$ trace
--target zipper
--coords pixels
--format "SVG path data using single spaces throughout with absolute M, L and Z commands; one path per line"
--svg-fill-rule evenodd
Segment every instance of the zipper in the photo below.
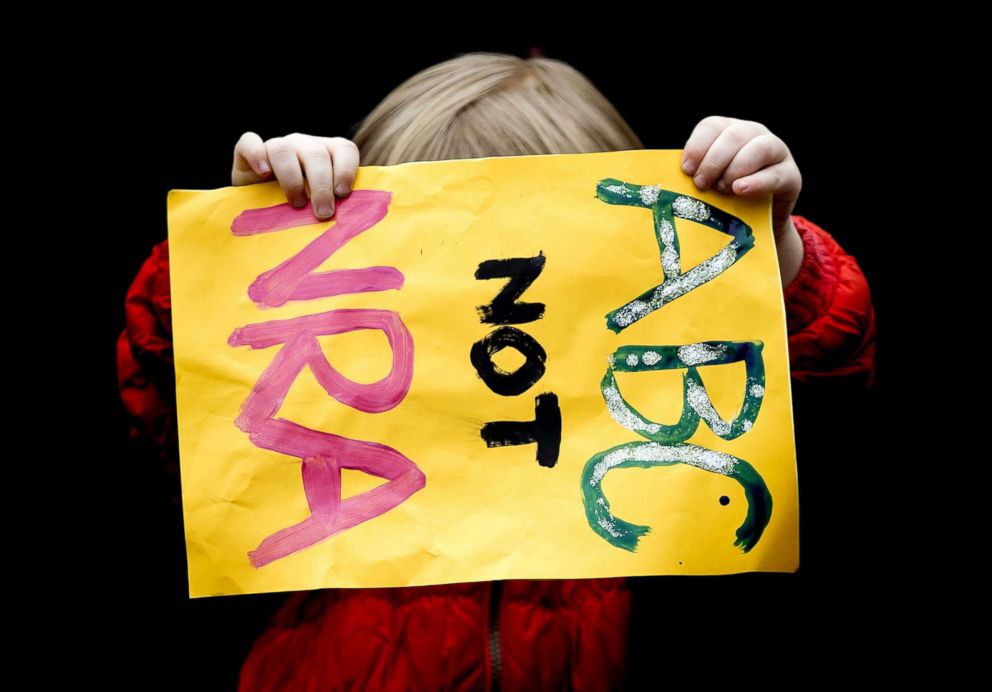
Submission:
M 501 651 L 499 629 L 499 619 L 502 596 L 502 581 L 496 581 L 490 582 L 489 597 L 489 621 L 488 644 L 490 671 L 489 689 L 493 692 L 499 692 L 501 685 Z

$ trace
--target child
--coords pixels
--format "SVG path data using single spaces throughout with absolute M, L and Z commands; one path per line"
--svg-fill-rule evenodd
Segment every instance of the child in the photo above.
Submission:
M 422 587 L 323 590 L 292 594 L 255 644 L 241 671 L 240 689 L 478 689 L 532 687 L 536 689 L 615 688 L 623 686 L 632 595 L 625 578 L 457 583 Z M 336 195 L 348 195 L 358 166 L 485 156 L 589 152 L 643 148 L 638 138 L 602 94 L 574 68 L 555 60 L 476 52 L 422 70 L 391 93 L 371 113 L 351 140 L 297 134 L 266 140 L 246 132 L 235 146 L 232 185 L 277 179 L 291 203 L 303 207 L 309 194 L 317 218 L 331 217 Z M 875 328 L 869 288 L 856 262 L 818 225 L 792 213 L 801 187 L 800 173 L 786 145 L 760 123 L 715 116 L 701 120 L 686 142 L 682 168 L 700 187 L 732 195 L 772 194 L 774 230 L 785 297 L 792 378 L 802 380 L 847 378 L 866 386 L 873 385 Z M 174 415 L 167 241 L 161 242 L 143 266 L 127 295 L 127 326 L 118 343 L 119 380 L 124 401 L 135 422 L 135 433 L 175 453 Z

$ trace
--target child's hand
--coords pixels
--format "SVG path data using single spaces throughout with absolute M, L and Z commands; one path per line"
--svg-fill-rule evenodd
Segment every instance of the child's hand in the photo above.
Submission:
M 790 232 L 795 232 L 791 218 L 801 187 L 801 174 L 788 148 L 783 141 L 758 122 L 719 116 L 708 116 L 698 123 L 686 143 L 682 160 L 682 170 L 693 177 L 697 187 L 704 190 L 715 187 L 719 192 L 744 196 L 772 193 L 773 199 L 773 226 L 776 242 L 781 243 Z
M 298 208 L 306 206 L 308 190 L 316 218 L 324 220 L 332 216 L 335 208 L 335 194 L 343 197 L 351 192 L 359 164 L 359 150 L 352 141 L 341 137 L 319 137 L 296 133 L 263 141 L 255 132 L 245 132 L 235 146 L 232 173 L 232 185 L 238 186 L 268 181 L 274 173 L 291 205 Z

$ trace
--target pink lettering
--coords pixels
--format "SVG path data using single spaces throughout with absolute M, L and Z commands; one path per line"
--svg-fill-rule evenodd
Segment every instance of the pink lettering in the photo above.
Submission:
M 296 378 L 307 365 L 320 385 L 336 400 L 363 412 L 378 413 L 392 409 L 402 401 L 409 390 L 413 372 L 413 338 L 397 312 L 371 309 L 340 309 L 302 317 L 258 323 L 236 329 L 227 341 L 232 347 L 245 346 L 257 349 L 283 345 L 248 395 L 235 422 L 255 446 L 301 458 L 304 490 L 312 516 L 267 537 L 248 557 L 256 569 L 393 509 L 426 484 L 426 476 L 412 461 L 393 448 L 376 442 L 355 440 L 309 428 L 276 416 Z M 401 287 L 404 275 L 391 266 L 311 273 L 349 240 L 373 226 L 386 215 L 391 195 L 386 191 L 357 190 L 337 205 L 335 224 L 289 260 L 259 276 L 249 289 L 249 296 L 262 307 L 277 307 L 290 300 L 309 300 L 320 297 Z M 343 333 L 360 329 L 381 329 L 386 336 L 393 354 L 391 372 L 380 381 L 369 384 L 357 383 L 341 374 L 326 358 L 316 337 Z M 231 226 L 236 235 L 246 236 L 312 224 L 314 218 L 308 207 L 298 210 L 287 204 L 244 211 Z M 341 469 L 353 469 L 387 479 L 388 483 L 341 501 Z
M 354 190 L 348 198 L 338 200 L 335 212 L 336 223 L 294 256 L 259 276 L 249 287 L 248 296 L 262 308 L 278 307 L 291 300 L 308 300 L 347 293 L 399 289 L 403 283 L 403 274 L 393 267 L 375 267 L 311 273 L 350 240 L 373 226 L 385 217 L 391 197 L 389 192 L 374 190 Z M 232 231 L 235 235 L 246 236 L 313 224 L 315 220 L 309 203 L 299 210 L 287 203 L 268 208 L 243 211 L 232 223 Z

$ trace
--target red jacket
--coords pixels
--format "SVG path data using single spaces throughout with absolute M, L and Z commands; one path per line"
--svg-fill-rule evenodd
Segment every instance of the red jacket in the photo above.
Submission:
M 625 578 L 597 579 L 515 580 L 391 588 L 329 589 L 291 594 L 255 643 L 240 672 L 241 690 L 422 689 L 490 690 L 499 681 L 506 689 L 619 689 L 624 681 L 632 595 Z M 798 276 L 784 291 L 792 378 L 801 381 L 844 378 L 870 388 L 874 384 L 876 327 L 869 287 L 857 263 L 826 231 L 802 216 L 792 216 L 803 242 L 805 255 Z M 167 240 L 156 245 L 129 289 L 126 300 L 126 327 L 118 341 L 118 380 L 123 401 L 132 421 L 132 436 L 161 448 L 163 457 L 176 454 L 175 419 Z

